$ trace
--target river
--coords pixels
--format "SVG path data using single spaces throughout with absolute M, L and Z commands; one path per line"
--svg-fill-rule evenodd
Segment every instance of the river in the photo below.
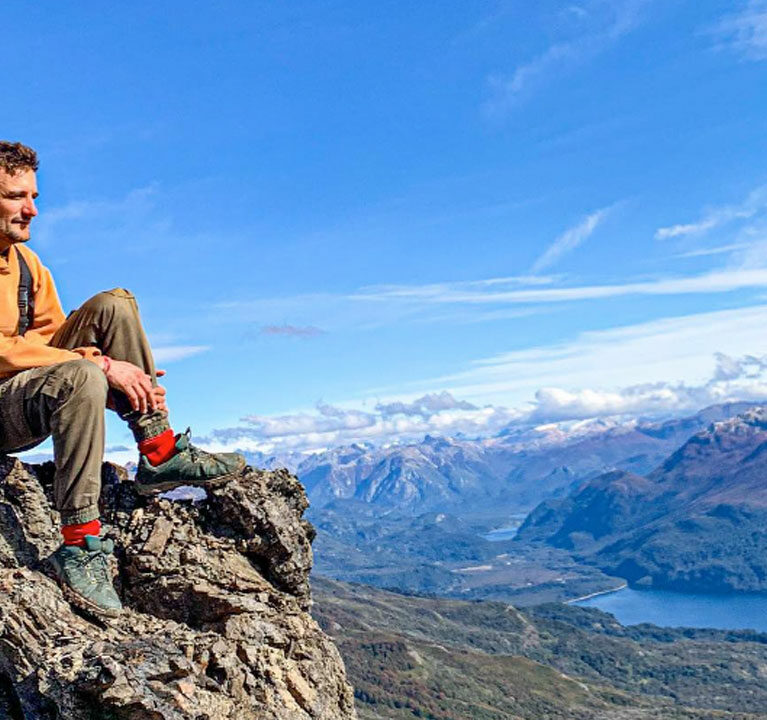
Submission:
M 613 614 L 622 625 L 646 623 L 670 627 L 707 627 L 725 629 L 753 629 L 767 633 L 767 594 L 744 594 L 722 595 L 687 594 L 656 590 L 637 590 L 627 588 L 604 594 L 574 603 L 580 606 L 595 607 Z

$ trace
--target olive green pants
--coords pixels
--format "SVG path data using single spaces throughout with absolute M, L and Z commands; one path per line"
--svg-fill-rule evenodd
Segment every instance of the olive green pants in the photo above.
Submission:
M 142 415 L 132 409 L 123 393 L 109 390 L 105 375 L 97 365 L 82 359 L 26 370 L 0 382 L 0 451 L 9 452 L 31 448 L 52 435 L 55 461 L 54 500 L 63 524 L 84 523 L 99 517 L 98 504 L 101 486 L 100 476 L 104 450 L 105 409 L 108 399 L 120 416 L 128 422 L 137 440 L 151 438 L 169 428 L 166 412 L 157 411 Z M 156 381 L 154 363 L 150 347 L 142 326 L 135 298 L 129 291 L 119 288 L 97 294 L 71 314 L 53 337 L 51 346 L 68 349 L 94 345 L 111 358 L 128 361 L 140 367 Z

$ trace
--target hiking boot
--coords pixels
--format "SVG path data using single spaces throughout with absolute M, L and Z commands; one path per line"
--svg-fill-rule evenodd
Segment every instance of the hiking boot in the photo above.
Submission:
M 155 466 L 151 465 L 145 456 L 141 455 L 135 477 L 135 488 L 140 495 L 149 495 L 170 490 L 182 486 L 211 487 L 223 484 L 240 474 L 246 465 L 245 459 L 237 453 L 209 453 L 198 448 L 189 441 L 190 429 L 176 438 L 176 454 L 165 462 Z
M 103 540 L 95 536 L 85 536 L 85 547 L 70 545 L 61 545 L 49 558 L 50 565 L 66 599 L 80 609 L 108 617 L 118 617 L 122 609 L 122 604 L 113 587 L 109 564 L 109 557 L 113 550 L 113 541 Z

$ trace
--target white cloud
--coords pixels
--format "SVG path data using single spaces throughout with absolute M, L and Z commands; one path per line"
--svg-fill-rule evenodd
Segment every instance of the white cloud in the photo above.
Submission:
M 427 417 L 442 410 L 477 410 L 478 408 L 470 403 L 458 400 L 449 393 L 444 392 L 427 394 L 409 403 L 398 401 L 390 403 L 377 403 L 375 410 L 385 416 L 391 416 L 399 414 L 410 415 L 419 415 Z
M 176 361 L 190 357 L 208 351 L 211 347 L 200 345 L 175 345 L 171 346 L 167 346 L 153 347 L 152 351 L 154 357 L 155 363 L 167 363 Z
M 715 366 L 708 376 L 698 383 L 657 381 L 611 389 L 546 387 L 538 389 L 532 401 L 519 408 L 488 405 L 481 409 L 465 401 L 458 401 L 448 393 L 424 396 L 412 403 L 378 404 L 375 414 L 329 406 L 319 406 L 317 414 L 302 413 L 271 418 L 251 416 L 250 427 L 238 427 L 216 430 L 200 441 L 206 448 L 218 451 L 235 449 L 274 453 L 317 451 L 354 443 L 367 442 L 378 445 L 420 440 L 427 434 L 450 436 L 488 437 L 509 426 L 622 417 L 663 417 L 696 411 L 711 404 L 738 400 L 767 401 L 767 355 L 760 357 L 747 355 L 739 358 L 715 353 Z M 436 400 L 434 411 L 425 410 L 424 404 L 427 399 Z
M 371 412 L 320 404 L 314 413 L 306 412 L 280 416 L 249 416 L 244 418 L 245 426 L 215 430 L 201 442 L 208 448 L 218 450 L 237 448 L 268 453 L 275 452 L 318 450 L 358 442 L 370 442 L 384 444 L 397 441 L 422 439 L 425 434 L 455 435 L 461 433 L 476 436 L 493 434 L 519 415 L 516 411 L 490 406 L 479 408 L 444 393 L 423 396 L 411 403 L 398 403 L 380 404 Z
M 752 218 L 767 207 L 767 186 L 760 186 L 752 191 L 745 200 L 738 204 L 723 206 L 709 210 L 699 219 L 693 223 L 679 224 L 659 228 L 655 234 L 656 239 L 667 239 L 693 235 L 701 235 L 713 229 L 739 219 L 747 219 Z
M 531 272 L 536 273 L 549 267 L 555 263 L 564 255 L 575 249 L 591 236 L 611 210 L 608 206 L 590 214 L 575 226 L 568 229 L 559 236 L 555 240 L 535 262 L 532 267 Z
M 316 413 L 304 413 L 280 416 L 268 416 L 252 415 L 246 416 L 242 419 L 250 428 L 252 436 L 266 439 L 271 438 L 285 438 L 310 434 L 328 434 L 349 431 L 359 432 L 374 425 L 377 419 L 373 414 L 357 410 L 346 410 L 325 404 L 318 404 Z
M 739 54 L 746 59 L 755 60 L 767 60 L 767 0 L 750 0 L 740 12 L 726 16 L 713 30 L 714 34 L 718 37 L 721 45 L 730 49 Z
M 529 418 L 544 422 L 621 415 L 661 415 L 669 413 L 675 414 L 694 411 L 712 404 L 738 400 L 761 401 L 767 400 L 767 355 L 759 357 L 751 355 L 732 357 L 720 352 L 714 353 L 715 367 L 709 379 L 697 384 L 663 381 L 629 386 L 612 391 L 589 389 L 569 391 L 558 388 L 543 388 L 536 393 L 535 407 Z
M 556 388 L 543 388 L 537 392 L 535 409 L 529 418 L 535 421 L 547 422 L 598 417 L 625 416 L 654 416 L 692 412 L 712 404 L 740 400 L 762 401 L 767 399 L 767 378 L 761 374 L 756 378 L 745 381 L 742 375 L 738 374 L 725 380 L 715 378 L 701 385 L 690 386 L 683 383 L 670 383 L 660 382 L 622 388 L 616 391 L 605 391 L 597 389 L 582 389 L 574 392 Z M 728 362 L 737 366 L 740 361 L 727 357 Z

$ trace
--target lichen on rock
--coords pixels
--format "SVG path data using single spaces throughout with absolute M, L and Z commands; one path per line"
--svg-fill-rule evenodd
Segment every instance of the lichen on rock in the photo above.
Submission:
M 102 519 L 106 533 L 116 541 L 115 584 L 127 608 L 119 618 L 106 623 L 79 613 L 65 601 L 58 587 L 46 574 L 45 560 L 60 542 L 57 516 L 50 503 L 51 466 L 27 466 L 14 458 L 0 458 L 0 712 L 16 720 L 344 720 L 356 718 L 352 692 L 338 651 L 307 612 L 311 604 L 308 576 L 311 569 L 313 528 L 301 517 L 308 504 L 301 484 L 286 471 L 247 470 L 242 477 L 214 490 L 201 502 L 139 497 L 123 469 L 105 463 L 103 472 Z

